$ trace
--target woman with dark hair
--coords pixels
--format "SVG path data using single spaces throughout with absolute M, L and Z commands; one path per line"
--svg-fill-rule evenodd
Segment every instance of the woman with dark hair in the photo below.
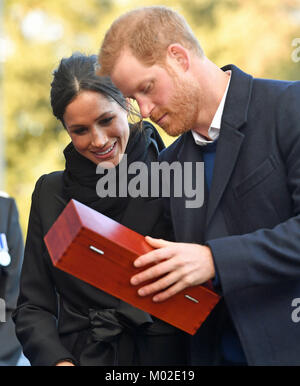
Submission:
M 38 181 L 33 192 L 18 305 L 14 315 L 17 335 L 23 346 L 24 353 L 33 365 L 186 365 L 185 334 L 169 325 L 126 303 L 54 267 L 51 262 L 43 238 L 70 199 L 75 199 L 142 234 L 166 237 L 168 228 L 162 220 L 162 201 L 127 197 L 109 197 L 101 198 L 97 195 L 96 186 L 99 179 L 96 169 L 99 165 L 105 169 L 115 167 L 118 183 L 119 166 L 126 153 L 128 165 L 138 160 L 149 166 L 152 161 L 156 161 L 163 144 L 155 128 L 151 124 L 143 122 L 142 130 L 136 125 L 129 125 L 127 118 L 129 104 L 108 78 L 102 78 L 95 75 L 96 56 L 74 55 L 67 59 L 63 59 L 55 72 L 51 88 L 51 103 L 54 115 L 62 122 L 72 141 L 64 151 L 66 162 L 65 170 L 42 176 Z M 128 183 L 132 176 L 128 175 Z

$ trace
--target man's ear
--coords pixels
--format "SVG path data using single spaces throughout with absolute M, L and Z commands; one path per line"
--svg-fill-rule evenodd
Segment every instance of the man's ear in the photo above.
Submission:
M 167 57 L 173 61 L 174 61 L 186 72 L 190 67 L 190 54 L 188 50 L 181 45 L 177 43 L 176 43 L 169 45 L 167 49 Z

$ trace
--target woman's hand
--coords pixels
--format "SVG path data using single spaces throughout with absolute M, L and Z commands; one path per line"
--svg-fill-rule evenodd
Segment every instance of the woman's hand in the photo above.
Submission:
M 156 239 L 146 236 L 146 242 L 156 249 L 137 258 L 134 263 L 135 267 L 140 268 L 150 264 L 156 264 L 134 276 L 131 279 L 131 285 L 139 285 L 145 281 L 158 278 L 158 280 L 139 289 L 137 293 L 141 296 L 146 296 L 155 293 L 157 294 L 153 297 L 153 302 L 159 302 L 167 299 L 188 287 L 202 284 L 215 277 L 215 269 L 212 254 L 209 247 L 197 244 L 171 242 L 160 239 Z

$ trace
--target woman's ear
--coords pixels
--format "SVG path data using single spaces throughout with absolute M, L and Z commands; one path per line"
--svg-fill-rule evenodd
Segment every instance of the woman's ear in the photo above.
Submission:
M 167 50 L 167 57 L 178 65 L 186 72 L 190 67 L 190 54 L 188 50 L 181 45 L 177 43 L 176 43 L 169 45 L 169 46 Z
M 129 122 L 135 124 L 141 121 L 142 118 L 139 112 L 139 108 L 137 102 L 134 100 L 130 98 L 126 98 L 126 103 L 127 117 Z

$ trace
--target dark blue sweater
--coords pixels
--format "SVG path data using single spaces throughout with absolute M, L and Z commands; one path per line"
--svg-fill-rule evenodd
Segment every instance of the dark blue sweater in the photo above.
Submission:
M 221 351 L 224 358 L 224 362 L 229 364 L 247 364 L 246 359 L 241 345 L 236 331 L 230 318 L 228 314 L 228 318 L 225 323 L 223 327 L 221 342 Z M 214 164 L 217 146 L 217 140 L 211 143 L 210 143 L 205 146 L 202 146 L 205 175 L 209 192 L 211 186 L 213 175 Z M 216 276 L 213 282 L 214 286 L 219 286 L 220 284 L 218 277 L 216 272 Z

